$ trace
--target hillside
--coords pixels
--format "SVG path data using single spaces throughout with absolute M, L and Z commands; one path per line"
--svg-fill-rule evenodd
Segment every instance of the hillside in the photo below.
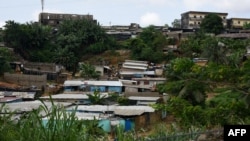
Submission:
M 114 50 L 109 50 L 105 52 L 104 53 L 95 55 L 96 56 L 91 55 L 87 55 L 82 58 L 83 63 L 84 62 L 88 62 L 92 64 L 101 64 L 108 65 L 116 67 L 119 63 L 123 62 L 127 59 L 130 59 L 130 51 L 128 50 L 120 50 L 112 51 Z

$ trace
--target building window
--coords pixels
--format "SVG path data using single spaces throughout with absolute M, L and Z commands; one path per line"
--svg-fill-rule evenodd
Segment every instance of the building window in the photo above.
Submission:
M 238 24 L 240 24 L 240 21 L 238 21 Z
M 196 18 L 196 15 L 194 15 L 194 18 Z
M 197 23 L 200 25 L 200 22 Z

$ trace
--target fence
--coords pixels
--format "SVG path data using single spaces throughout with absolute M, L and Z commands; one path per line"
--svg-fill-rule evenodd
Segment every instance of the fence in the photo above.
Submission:
M 47 76 L 45 75 L 30 75 L 20 74 L 16 74 L 4 73 L 4 79 L 8 82 L 18 84 L 22 86 L 28 87 L 35 86 L 38 88 L 41 88 L 46 85 L 47 81 Z

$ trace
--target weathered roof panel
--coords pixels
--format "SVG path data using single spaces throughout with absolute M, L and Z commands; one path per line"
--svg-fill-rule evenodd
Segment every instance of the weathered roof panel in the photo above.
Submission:
M 156 101 L 160 99 L 160 97 L 148 97 L 134 96 L 129 96 L 128 99 L 133 100 L 137 100 L 150 101 Z
M 123 109 L 117 109 L 113 112 L 117 115 L 126 116 L 134 116 L 141 115 L 145 112 L 142 110 L 137 110 L 125 109 L 121 110 Z
M 45 104 L 49 109 L 52 107 L 52 103 L 50 102 L 44 102 L 44 104 L 41 101 L 37 100 L 33 101 L 29 101 L 21 102 L 13 103 L 9 103 L 5 104 L 6 108 L 10 111 L 14 111 L 18 113 L 24 112 L 28 112 L 34 110 L 32 109 L 37 109 L 41 106 L 43 106 Z M 72 105 L 71 103 L 61 102 L 54 102 L 54 105 L 58 105 L 66 107 Z
M 63 93 L 65 94 L 61 94 L 51 95 L 52 100 L 53 99 L 66 99 L 64 100 L 71 99 L 88 99 L 88 95 L 86 94 L 69 94 Z M 109 96 L 108 93 L 102 93 L 99 95 L 108 97 Z M 45 97 L 40 97 L 40 99 L 50 99 L 50 96 L 43 96 Z
M 89 111 L 98 112 L 111 111 L 115 111 L 113 110 L 117 107 L 114 105 L 80 105 L 76 106 L 78 107 L 74 106 L 67 108 L 67 110 L 75 110 L 73 109 L 77 108 L 78 111 Z
M 119 81 L 96 81 L 88 80 L 90 81 L 75 80 L 68 80 L 64 82 L 64 86 L 73 86 L 88 85 L 103 86 L 122 86 L 122 83 Z

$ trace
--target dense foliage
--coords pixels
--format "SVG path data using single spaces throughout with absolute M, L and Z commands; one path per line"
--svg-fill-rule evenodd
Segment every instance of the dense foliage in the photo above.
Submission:
M 12 54 L 11 55 L 11 51 L 6 48 L 0 48 L 0 67 L 1 65 L 0 70 L 0 75 L 4 73 L 4 72 L 8 72 L 11 71 L 11 67 L 9 63 L 9 62 L 13 61 L 14 58 Z
M 0 110 L 1 113 L 11 113 L 9 114 L 4 114 L 0 116 L 0 122 L 1 126 L 0 131 L 0 140 L 5 141 L 11 141 L 15 140 L 24 141 L 45 141 L 43 140 L 50 141 L 67 141 L 72 140 L 85 141 L 102 140 L 106 140 L 107 138 L 99 125 L 97 120 L 86 121 L 80 120 L 76 117 L 76 109 L 74 109 L 70 112 L 63 108 L 62 106 L 52 103 L 52 107 L 50 108 L 45 105 L 45 104 L 38 109 L 32 111 L 28 113 L 22 115 L 16 122 L 11 120 L 14 116 L 15 111 L 9 111 L 5 105 L 1 105 Z M 48 116 L 45 118 L 43 118 L 43 114 Z
M 180 97 L 186 99 L 195 105 L 200 104 L 198 105 L 203 105 L 205 101 L 206 96 L 206 92 L 209 88 L 209 82 L 206 82 L 204 76 L 204 70 L 199 66 L 194 63 L 191 59 L 185 58 L 179 58 L 172 60 L 170 64 L 166 67 L 165 75 L 168 80 L 168 82 L 167 83 L 158 85 L 158 88 L 159 92 L 164 93 L 168 93 L 172 95 Z
M 144 60 L 156 63 L 160 63 L 165 61 L 165 58 L 167 58 L 167 55 L 164 54 L 162 50 L 163 50 L 163 48 L 167 46 L 167 38 L 160 32 L 162 31 L 157 30 L 152 26 L 148 26 L 150 27 L 145 28 L 141 34 L 136 38 L 134 39 L 130 39 L 128 45 L 131 50 L 131 56 L 133 59 L 140 60 Z
M 13 21 L 7 21 L 3 33 L 3 38 L 6 45 L 7 46 L 13 48 L 16 53 L 18 53 L 25 59 L 38 62 L 49 62 L 51 59 L 53 55 L 53 49 L 51 33 L 51 27 L 47 26 L 41 26 L 35 23 L 20 24 Z
M 243 28 L 244 29 L 250 29 L 250 23 L 244 23 Z
M 213 33 L 217 35 L 218 34 L 222 33 L 223 29 L 224 31 L 223 19 L 219 16 L 216 14 L 211 13 L 211 14 L 206 15 L 204 19 L 202 21 L 200 25 L 201 30 L 206 33 Z
M 80 72 L 80 76 L 84 78 L 85 79 L 89 79 L 93 78 L 94 79 L 98 79 L 100 77 L 100 73 L 96 71 L 94 66 L 88 63 L 81 63 L 79 67 Z
M 73 75 L 77 71 L 78 63 L 83 60 L 84 56 L 89 56 L 92 54 L 96 54 L 101 53 L 109 49 L 114 49 L 117 47 L 115 41 L 107 35 L 104 31 L 99 25 L 94 22 L 89 20 L 84 19 L 82 20 L 73 20 L 71 21 L 67 20 L 63 22 L 58 28 L 53 28 L 49 26 L 46 26 L 35 23 L 20 24 L 13 21 L 7 21 L 3 33 L 3 39 L 7 46 L 14 48 L 15 52 L 20 54 L 24 59 L 35 62 L 48 62 L 60 64 L 65 66 L 67 70 L 73 71 Z
M 182 128 L 189 128 L 192 126 L 210 128 L 217 126 L 222 126 L 226 124 L 249 124 L 250 120 L 249 106 L 250 104 L 250 95 L 249 91 L 250 87 L 249 82 L 249 66 L 250 60 L 245 57 L 246 47 L 249 46 L 249 39 L 238 40 L 219 38 L 215 36 L 209 36 L 199 33 L 180 43 L 180 50 L 182 54 L 182 57 L 173 60 L 166 66 L 165 75 L 167 79 L 166 83 L 158 85 L 158 90 L 162 93 L 168 93 L 171 97 L 167 103 L 162 105 L 155 105 L 156 109 L 166 110 L 169 115 L 173 115 Z M 199 66 L 194 58 L 207 59 L 207 63 Z

